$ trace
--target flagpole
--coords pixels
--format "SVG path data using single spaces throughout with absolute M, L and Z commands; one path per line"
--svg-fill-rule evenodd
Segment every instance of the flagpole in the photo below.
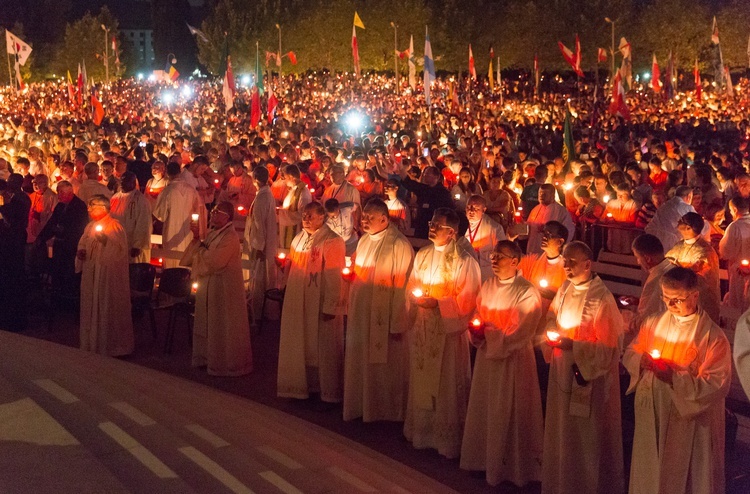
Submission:
M 504 99 L 503 96 L 503 89 L 501 73 L 499 55 L 497 58 L 497 72 L 498 84 L 500 95 L 500 103 L 502 107 Z
M 10 86 L 14 89 L 15 89 L 15 78 L 13 77 L 13 73 L 11 67 L 10 58 L 10 54 L 6 51 L 8 63 L 9 79 Z

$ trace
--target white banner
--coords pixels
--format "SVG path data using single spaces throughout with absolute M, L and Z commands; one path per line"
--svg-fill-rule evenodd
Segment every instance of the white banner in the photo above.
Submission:
M 10 31 L 6 30 L 6 39 L 7 53 L 15 55 L 16 53 L 18 56 L 18 61 L 20 65 L 24 65 L 32 50 L 31 47 L 19 38 L 11 33 Z

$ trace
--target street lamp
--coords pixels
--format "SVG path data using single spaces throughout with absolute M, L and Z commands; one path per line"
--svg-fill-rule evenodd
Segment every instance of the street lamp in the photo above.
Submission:
M 611 25 L 611 68 L 610 85 L 614 79 L 615 67 L 615 54 L 614 50 L 615 44 L 615 21 L 612 21 L 609 17 L 605 17 L 605 21 Z
M 399 65 L 398 61 L 399 57 L 398 52 L 397 31 L 398 27 L 394 22 L 390 22 L 391 27 L 393 27 L 394 31 L 394 55 L 395 71 L 395 75 L 396 93 L 399 94 Z
M 108 37 L 109 29 L 103 24 L 101 24 L 101 27 L 104 31 L 105 35 L 104 39 L 105 43 L 104 62 L 105 70 L 105 75 L 107 84 L 109 84 L 109 64 L 108 60 L 109 54 L 108 46 L 108 41 L 109 35 Z

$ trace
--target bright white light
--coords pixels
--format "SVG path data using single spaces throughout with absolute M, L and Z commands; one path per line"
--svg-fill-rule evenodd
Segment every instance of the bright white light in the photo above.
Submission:
M 191 120 L 186 118 L 183 120 L 183 124 L 185 125 L 189 125 L 191 121 L 189 121 Z
M 250 76 L 248 75 L 243 75 L 241 78 L 241 83 L 246 86 L 248 86 L 250 83 Z
M 163 103 L 168 105 L 174 102 L 174 94 L 171 92 L 165 92 L 163 93 L 162 94 L 162 101 Z
M 151 82 L 155 82 L 156 80 L 156 76 L 153 74 L 152 74 L 148 76 L 148 81 Z
M 644 80 L 649 80 L 651 76 L 651 74 L 647 72 L 642 75 L 642 76 Z
M 189 98 L 192 94 L 193 91 L 191 86 L 187 85 L 186 85 L 182 87 L 181 93 L 184 98 Z
M 137 76 L 138 81 L 139 81 L 143 80 L 144 76 L 142 73 L 138 73 Z
M 364 121 L 364 117 L 360 113 L 354 112 L 350 112 L 345 118 L 346 125 L 355 131 L 362 127 Z

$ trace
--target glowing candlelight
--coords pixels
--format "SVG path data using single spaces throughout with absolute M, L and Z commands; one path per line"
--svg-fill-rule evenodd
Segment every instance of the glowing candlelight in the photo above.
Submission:
M 416 288 L 412 291 L 412 295 L 417 298 L 421 298 L 424 294 L 424 293 L 420 288 Z
M 103 226 L 99 224 L 100 225 L 96 225 L 95 230 L 97 233 L 101 233 L 103 230 Z
M 237 209 L 238 212 L 242 213 L 245 209 L 243 206 L 238 206 Z
M 746 267 L 750 266 L 750 260 L 746 259 L 742 259 L 741 262 L 741 266 Z
M 613 214 L 610 212 L 608 213 L 606 214 L 608 215 L 606 215 L 608 219 L 609 219 L 613 218 Z
M 282 261 L 284 261 L 285 260 L 287 256 L 286 253 L 282 252 L 280 252 L 277 256 L 278 259 Z
M 455 200 L 459 200 L 460 198 L 460 194 L 455 194 L 454 197 Z
M 514 213 L 514 215 L 516 218 L 520 218 L 521 216 L 521 212 L 518 211 Z
M 352 265 L 352 259 L 350 257 L 346 257 L 345 259 L 345 263 L 346 267 L 351 267 Z
M 659 350 L 658 349 L 654 349 L 649 353 L 652 359 L 657 360 L 661 358 L 661 354 Z
M 522 211 L 523 209 L 522 205 L 521 207 L 520 205 L 517 209 L 518 211 Z
M 573 184 L 569 182 L 566 182 L 564 185 L 564 190 L 571 190 L 573 188 Z
M 191 219 L 192 221 L 197 223 L 199 219 L 199 214 L 195 213 L 191 214 Z
M 347 276 L 351 274 L 351 268 L 347 267 L 344 267 L 342 270 L 342 274 L 345 276 Z
M 472 328 L 475 329 L 479 329 L 483 324 L 481 320 L 477 317 L 475 317 L 470 323 Z
M 216 179 L 215 178 L 214 183 L 218 185 L 220 181 L 218 180 L 220 179 Z
M 610 200 L 610 196 L 608 195 L 604 195 L 603 197 L 603 201 L 604 203 L 608 203 Z
M 546 333 L 548 340 L 552 342 L 558 342 L 561 336 L 557 331 L 549 330 Z
M 196 282 L 192 283 L 192 292 L 195 293 L 196 293 L 198 288 L 198 284 L 199 283 Z
M 315 193 L 315 189 L 313 188 L 312 188 L 308 190 L 311 192 L 309 193 L 313 194 Z
M 547 288 L 549 285 L 548 281 L 545 279 L 541 279 L 539 282 L 539 286 L 542 288 Z

